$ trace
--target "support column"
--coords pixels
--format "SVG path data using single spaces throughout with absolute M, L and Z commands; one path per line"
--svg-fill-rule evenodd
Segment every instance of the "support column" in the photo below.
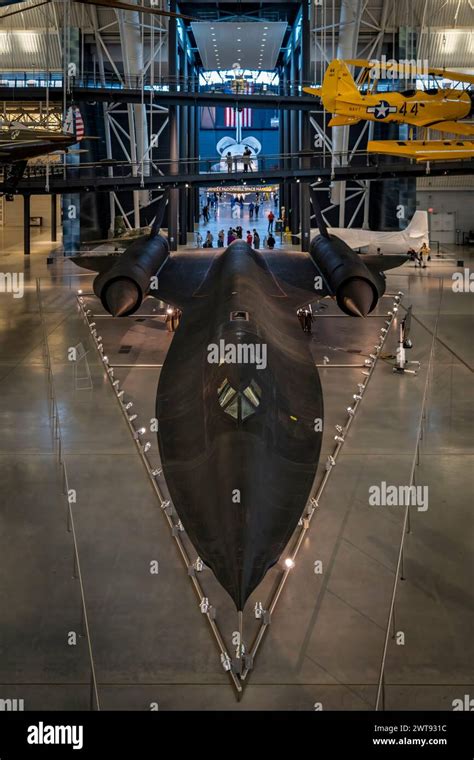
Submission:
M 56 243 L 57 240 L 57 195 L 52 193 L 51 198 L 51 240 Z
M 81 197 L 80 193 L 71 193 L 66 191 L 62 196 L 62 218 L 63 248 L 64 256 L 72 256 L 78 253 L 80 249 L 81 228 L 80 217 Z M 68 26 L 64 28 L 63 71 L 64 81 L 68 83 L 68 89 L 72 88 L 72 84 L 68 69 L 69 63 L 74 63 L 79 71 L 80 63 L 80 30 L 76 27 Z M 80 156 L 78 152 L 81 144 L 77 143 L 64 156 L 64 163 L 69 169 L 68 173 L 70 177 L 78 176 L 78 172 L 74 168 L 78 169 L 80 162 Z M 74 131 L 76 130 L 78 113 L 75 107 L 71 106 L 71 117 Z M 69 8 L 65 4 L 65 9 Z
M 195 144 L 196 140 L 195 136 L 196 124 L 196 118 L 195 111 L 198 109 L 194 106 L 190 106 L 188 110 L 188 115 L 187 154 L 190 159 L 195 159 L 197 156 L 195 148 Z M 190 187 L 187 191 L 187 231 L 193 233 L 194 231 L 194 206 L 195 202 L 194 197 L 195 190 L 194 187 Z M 193 163 L 188 165 L 190 173 L 194 173 L 195 164 Z M 194 74 L 192 74 L 191 90 L 194 82 Z
M 188 120 L 188 106 L 179 106 L 179 155 L 180 161 L 188 158 L 188 131 L 189 127 Z M 179 245 L 187 245 L 187 219 L 188 191 L 185 187 L 181 187 L 179 193 Z M 179 70 L 180 76 L 180 82 L 185 84 L 188 80 L 188 66 L 186 36 L 184 38 L 184 47 L 179 49 L 178 59 L 180 64 Z M 184 171 L 187 171 L 187 161 L 184 165 Z M 180 88 L 182 89 L 184 85 L 181 83 Z
M 178 228 L 179 206 L 179 188 L 172 188 L 169 195 L 168 212 L 168 235 L 170 250 L 176 252 L 178 245 Z M 178 149 L 178 118 L 176 106 L 169 106 L 169 137 L 170 159 L 171 163 L 170 174 L 178 174 L 178 160 L 179 156 Z
M 301 56 L 300 77 L 300 82 L 302 87 L 310 81 L 310 8 L 308 0 L 304 0 L 302 4 Z M 300 182 L 300 198 L 301 238 L 301 250 L 307 252 L 310 250 L 310 240 L 311 220 L 310 203 L 309 182 Z M 312 137 L 309 112 L 300 111 L 300 138 L 301 148 L 304 152 L 303 155 L 311 150 L 311 141 Z M 306 155 L 302 160 L 302 164 L 303 168 L 310 168 L 311 164 L 311 159 Z
M 196 107 L 194 108 L 195 114 L 194 137 L 195 141 L 194 155 L 197 159 L 200 154 L 199 140 L 200 128 L 200 109 Z M 194 223 L 199 223 L 200 210 L 199 187 L 194 187 L 193 191 L 194 209 Z M 199 173 L 199 166 L 196 162 L 195 167 L 196 174 Z
M 30 222 L 30 203 L 31 197 L 28 193 L 23 196 L 24 230 L 24 255 L 30 255 L 31 249 Z
M 291 199 L 290 204 L 291 208 L 290 229 L 293 234 L 298 234 L 300 226 L 299 201 L 299 186 L 296 182 L 292 182 L 290 186 Z M 290 151 L 293 157 L 291 159 L 293 166 L 295 161 L 294 156 L 299 152 L 299 115 L 298 111 L 294 109 L 290 111 Z M 297 61 L 297 51 L 293 48 L 291 58 L 291 81 L 292 93 L 295 94 L 295 82 L 299 79 Z
M 290 147 L 291 143 L 290 138 L 290 131 L 291 127 L 290 122 L 290 114 L 289 110 L 285 109 L 281 111 L 282 117 L 280 124 L 280 128 L 282 135 L 281 146 L 282 144 L 282 152 L 287 155 L 290 153 Z M 286 219 L 288 222 L 291 203 L 291 198 L 290 183 L 286 180 L 283 184 L 283 192 L 281 198 L 282 200 L 281 205 L 285 207 Z M 283 85 L 285 94 L 289 92 L 289 77 L 288 66 L 285 66 L 283 70 Z M 289 159 L 285 159 L 284 164 L 285 169 L 289 167 Z
M 344 60 L 356 58 L 360 21 L 362 13 L 362 0 L 341 0 L 339 34 L 336 58 Z M 333 165 L 346 165 L 349 140 L 349 126 L 332 127 L 332 147 L 333 153 L 339 153 L 337 159 L 333 159 Z M 345 181 L 333 182 L 331 193 L 331 202 L 339 206 L 339 227 L 345 227 L 345 201 L 346 185 Z
M 171 174 L 178 174 L 179 147 L 178 107 L 171 104 L 169 108 L 169 149 L 171 165 L 170 170 Z M 168 235 L 170 250 L 176 252 L 178 245 L 179 196 L 179 188 L 174 188 L 170 190 L 168 207 Z M 178 70 L 178 47 L 177 20 L 174 16 L 169 19 L 168 36 L 168 70 L 170 82 L 176 81 Z M 177 13 L 176 0 L 170 0 L 170 12 Z M 177 85 L 170 85 L 175 89 Z
M 125 79 L 133 84 L 139 83 L 144 67 L 141 18 L 139 13 L 134 11 L 121 11 L 117 13 L 123 56 Z M 148 135 L 148 129 L 145 104 L 127 104 L 130 141 L 130 157 L 134 165 L 133 174 L 138 177 L 141 171 L 142 162 L 149 148 Z M 134 228 L 140 227 L 140 206 L 146 203 L 148 194 L 144 191 L 133 190 L 134 216 Z M 143 175 L 149 174 L 149 163 L 144 168 Z

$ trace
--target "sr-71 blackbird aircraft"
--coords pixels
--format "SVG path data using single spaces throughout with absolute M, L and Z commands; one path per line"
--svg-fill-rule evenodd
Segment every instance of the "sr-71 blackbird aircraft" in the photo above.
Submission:
M 295 312 L 301 305 L 328 295 L 336 300 L 343 313 L 362 318 L 374 309 L 385 288 L 383 270 L 402 265 L 407 256 L 359 256 L 341 239 L 329 233 L 313 194 L 320 235 L 312 241 L 310 253 L 254 250 L 240 239 L 222 251 L 192 251 L 170 254 L 167 238 L 159 234 L 162 211 L 157 214 L 150 235 L 133 241 L 121 256 L 79 255 L 74 263 L 99 272 L 93 288 L 107 312 L 119 318 L 134 314 L 148 294 L 183 310 L 180 322 L 167 353 L 158 384 L 156 408 L 159 429 L 158 441 L 164 475 L 175 509 L 198 554 L 232 598 L 238 611 L 242 611 L 248 598 L 282 554 L 306 506 L 316 474 L 322 439 L 323 400 L 321 385 L 307 333 L 302 331 Z M 158 289 L 150 290 L 150 282 L 158 274 Z

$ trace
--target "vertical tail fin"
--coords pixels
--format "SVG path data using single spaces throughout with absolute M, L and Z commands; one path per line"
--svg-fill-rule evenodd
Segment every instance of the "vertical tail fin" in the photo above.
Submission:
M 152 238 L 158 235 L 160 231 L 163 221 L 167 204 L 169 197 L 169 191 L 165 190 L 162 196 L 158 199 L 157 204 L 155 217 L 151 227 L 150 238 Z
M 427 211 L 423 210 L 417 210 L 414 214 L 406 229 L 411 235 L 416 236 L 422 235 L 424 234 L 428 235 L 429 228 L 428 223 L 428 215 Z
M 356 102 L 360 100 L 361 96 L 347 65 L 343 60 L 335 59 L 331 63 L 326 70 L 321 91 L 321 95 L 325 109 L 333 114 L 336 110 L 336 100 L 346 100 L 349 96 L 352 102 Z
M 84 137 L 84 122 L 79 108 L 75 106 L 70 106 L 67 111 L 64 122 L 63 129 L 65 133 L 74 135 L 79 143 Z
M 317 225 L 319 229 L 321 235 L 329 239 L 329 234 L 327 226 L 322 214 L 321 208 L 318 199 L 316 191 L 310 186 L 310 197 L 316 219 Z

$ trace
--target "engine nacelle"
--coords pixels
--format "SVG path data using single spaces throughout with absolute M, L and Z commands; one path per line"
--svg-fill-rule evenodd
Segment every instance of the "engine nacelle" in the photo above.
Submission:
M 320 235 L 312 240 L 310 248 L 310 254 L 329 292 L 336 300 L 340 309 L 345 313 L 351 316 L 365 317 L 374 309 L 385 288 L 380 293 L 380 283 L 357 254 L 341 239 L 333 235 L 327 237 Z
M 93 284 L 94 293 L 99 297 L 105 310 L 113 316 L 118 317 L 130 316 L 139 309 L 150 288 L 151 280 L 159 271 L 169 256 L 169 247 L 167 239 L 162 236 L 158 235 L 153 237 L 141 237 L 131 243 L 117 261 L 109 270 L 98 275 Z

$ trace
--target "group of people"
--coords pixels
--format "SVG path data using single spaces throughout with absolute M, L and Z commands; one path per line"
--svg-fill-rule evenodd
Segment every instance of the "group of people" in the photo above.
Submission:
M 303 332 L 311 333 L 312 327 L 313 315 L 310 303 L 307 307 L 299 308 L 297 311 L 297 316 L 300 322 Z
M 430 261 L 431 258 L 430 253 L 430 248 L 424 242 L 418 253 L 413 249 L 409 249 L 408 254 L 411 261 L 414 261 L 415 267 L 424 268 L 427 266 L 426 261 Z
M 259 219 L 260 203 L 257 199 L 256 202 L 251 201 L 248 206 L 249 218 L 251 220 L 255 217 L 256 221 L 257 220 Z
M 258 232 L 255 228 L 252 231 L 247 229 L 246 237 L 246 241 L 248 244 L 256 249 L 260 248 L 261 240 Z M 243 239 L 243 230 L 241 226 L 238 226 L 235 228 L 230 227 L 227 233 L 227 245 L 229 245 L 233 242 L 238 239 Z
M 247 146 L 241 156 L 237 155 L 232 155 L 230 151 L 228 151 L 225 157 L 225 160 L 228 173 L 239 170 L 238 166 L 240 160 L 243 165 L 243 170 L 245 174 L 249 171 L 253 171 L 252 158 L 252 152 L 248 146 Z
M 207 224 L 210 219 L 210 214 L 212 213 L 215 220 L 217 217 L 217 213 L 219 202 L 222 197 L 222 192 L 214 192 L 212 193 L 207 193 L 205 201 L 201 211 L 204 223 Z
M 244 239 L 243 229 L 240 225 L 235 228 L 229 227 L 226 237 L 224 229 L 220 230 L 217 237 L 217 247 L 220 248 L 226 244 L 228 246 L 237 239 Z M 261 245 L 261 239 L 257 230 L 254 227 L 253 230 L 247 230 L 245 239 L 248 244 L 255 249 L 259 249 Z M 210 248 L 214 247 L 214 237 L 211 231 L 208 230 L 204 239 L 200 233 L 197 234 L 197 247 Z M 276 242 L 272 232 L 264 237 L 263 246 L 272 250 L 275 246 Z M 227 236 L 226 243 L 224 242 Z

